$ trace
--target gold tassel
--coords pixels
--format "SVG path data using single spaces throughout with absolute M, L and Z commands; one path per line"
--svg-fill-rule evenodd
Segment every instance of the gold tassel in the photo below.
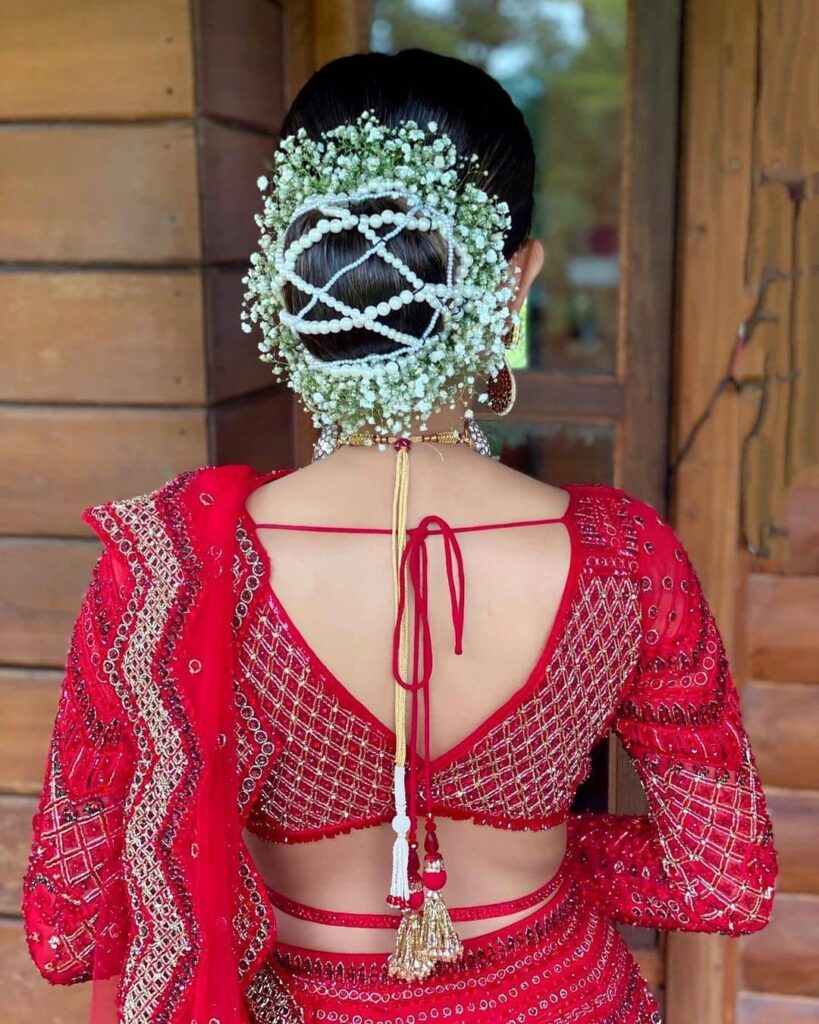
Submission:
M 398 978 L 405 981 L 420 980 L 429 976 L 433 969 L 434 965 L 421 948 L 419 941 L 422 924 L 422 916 L 418 911 L 409 909 L 403 913 L 397 933 L 395 950 L 388 959 L 387 969 L 389 976 Z
M 448 910 L 439 891 L 434 889 L 426 889 L 420 932 L 420 944 L 427 957 L 434 961 L 452 962 L 458 959 L 463 951 L 463 945 L 455 929 Z

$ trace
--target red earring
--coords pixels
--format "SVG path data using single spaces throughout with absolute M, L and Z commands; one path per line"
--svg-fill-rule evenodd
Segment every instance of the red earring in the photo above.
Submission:
M 498 374 L 489 380 L 487 385 L 488 401 L 489 406 L 494 413 L 499 416 L 506 416 L 513 407 L 516 396 L 516 383 L 507 359 Z

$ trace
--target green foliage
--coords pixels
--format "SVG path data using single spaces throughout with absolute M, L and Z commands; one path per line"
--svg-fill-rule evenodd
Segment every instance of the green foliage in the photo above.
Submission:
M 625 75 L 626 0 L 437 0 L 375 0 L 372 39 L 373 48 L 391 51 L 417 46 L 464 59 L 484 68 L 504 85 L 522 110 L 534 139 L 538 169 L 534 233 L 544 240 L 548 252 L 547 266 L 532 299 L 541 319 L 548 317 L 549 335 L 565 332 L 575 297 L 565 271 L 571 258 L 588 254 L 590 231 L 602 228 L 614 235 L 618 226 Z M 609 302 L 603 309 L 612 311 L 616 304 Z

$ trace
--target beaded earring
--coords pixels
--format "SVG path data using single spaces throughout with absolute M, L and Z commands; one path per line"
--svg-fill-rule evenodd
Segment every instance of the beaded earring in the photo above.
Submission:
M 505 416 L 512 410 L 516 396 L 516 386 L 513 374 L 507 359 L 501 371 L 494 377 L 490 379 L 487 385 L 487 391 L 489 398 L 489 406 L 494 413 L 499 416 Z
M 519 340 L 520 332 L 521 316 L 515 315 L 511 326 L 504 336 L 503 342 L 507 353 L 504 360 L 504 364 L 498 374 L 490 379 L 487 385 L 488 403 L 491 410 L 498 416 L 505 416 L 512 410 L 516 397 L 516 384 L 509 361 L 508 352 L 517 347 Z

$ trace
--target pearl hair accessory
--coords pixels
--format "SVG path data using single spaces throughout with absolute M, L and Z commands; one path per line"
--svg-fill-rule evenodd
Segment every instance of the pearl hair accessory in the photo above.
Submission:
M 350 196 L 310 199 L 294 215 L 294 219 L 315 210 L 323 215 L 316 225 L 276 253 L 283 279 L 311 297 L 307 305 L 296 314 L 281 311 L 280 320 L 293 331 L 301 335 L 338 333 L 356 328 L 366 328 L 398 344 L 413 348 L 440 341 L 440 334 L 433 334 L 434 329 L 447 312 L 447 303 L 457 300 L 466 255 L 454 239 L 451 219 L 423 210 L 420 199 L 414 197 L 410 212 L 387 208 L 376 214 L 353 214 L 337 205 L 340 200 L 360 202 L 373 199 L 390 199 L 399 201 L 405 198 L 400 191 L 393 189 Z M 333 296 L 331 289 L 339 279 L 374 257 L 379 258 L 403 277 L 408 287 L 373 306 L 361 310 L 350 306 Z M 362 255 L 333 274 L 324 285 L 317 286 L 303 279 L 295 270 L 298 257 L 329 233 L 337 233 L 354 229 L 366 238 L 370 246 Z M 387 243 L 405 231 L 431 232 L 439 231 L 445 241 L 447 254 L 446 283 L 425 283 L 396 255 L 389 250 Z M 414 302 L 425 303 L 431 307 L 432 314 L 427 328 L 419 335 L 412 335 L 389 327 L 380 319 Z M 339 317 L 328 320 L 309 319 L 309 315 L 319 302 L 340 313 Z M 330 365 L 307 354 L 308 358 L 334 372 L 343 371 L 361 359 L 333 361 Z M 382 236 L 376 231 L 386 225 L 389 230 Z M 456 266 L 460 269 L 457 284 L 454 275 Z
M 480 169 L 478 156 L 460 157 L 452 140 L 433 121 L 422 127 L 410 120 L 386 126 L 369 110 L 354 120 L 311 138 L 303 128 L 283 140 L 272 162 L 271 177 L 262 176 L 257 183 L 265 196 L 263 213 L 255 217 L 261 230 L 258 248 L 251 256 L 241 317 L 244 332 L 261 326 L 260 358 L 294 389 L 319 429 L 336 427 L 345 434 L 368 429 L 398 437 L 407 436 L 416 420 L 424 431 L 429 415 L 466 402 L 485 380 L 496 376 L 504 364 L 504 337 L 518 318 L 508 307 L 517 290 L 517 270 L 512 273 L 503 252 L 511 221 L 508 205 L 480 187 L 487 172 Z M 339 280 L 376 258 L 394 270 L 400 283 L 394 292 L 361 309 L 344 302 L 333 290 Z M 394 351 L 328 361 L 309 352 L 302 339 L 363 329 L 394 344 Z M 389 245 L 401 234 L 435 233 L 445 256 L 444 281 L 424 281 Z M 321 282 L 306 279 L 302 256 L 314 246 L 333 246 L 333 237 L 354 232 L 366 239 L 366 250 Z M 387 323 L 392 314 L 417 302 L 430 311 L 417 335 Z M 286 288 L 302 293 L 308 300 L 297 313 L 286 307 Z M 296 231 L 293 226 L 308 213 L 311 226 Z M 487 402 L 486 390 L 477 394 L 478 402 Z

